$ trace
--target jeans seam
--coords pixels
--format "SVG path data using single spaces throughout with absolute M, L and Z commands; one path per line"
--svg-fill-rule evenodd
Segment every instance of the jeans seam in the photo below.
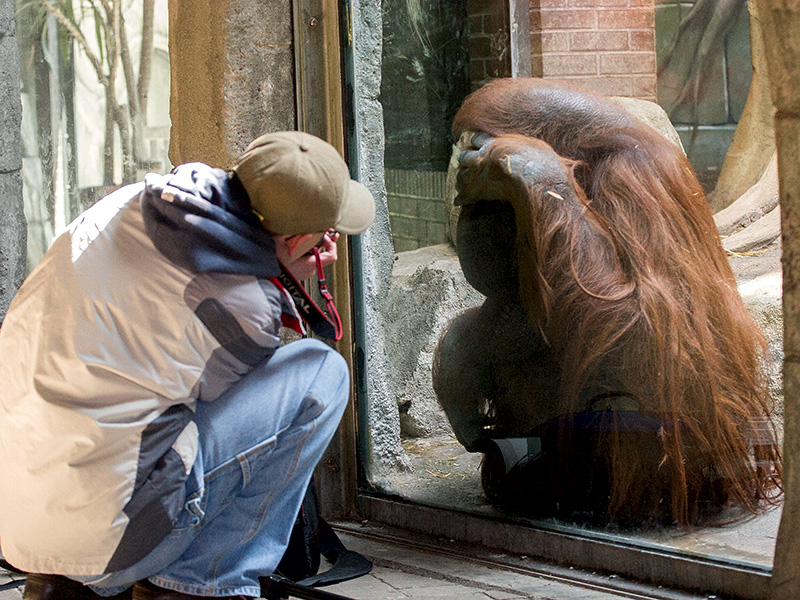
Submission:
M 240 466 L 242 473 L 242 484 L 241 491 L 244 491 L 247 486 L 251 480 L 251 470 L 247 453 L 238 454 L 236 458 Z
M 172 580 L 157 576 L 152 576 L 147 579 L 157 586 L 169 590 L 187 594 L 195 594 L 211 592 L 215 594 L 218 592 L 223 592 L 223 597 L 227 597 L 239 595 L 244 595 L 249 596 L 255 592 L 257 594 L 254 598 L 259 598 L 262 590 L 249 587 L 241 587 L 229 589 L 224 589 L 214 586 L 210 588 L 206 587 L 200 587 Z

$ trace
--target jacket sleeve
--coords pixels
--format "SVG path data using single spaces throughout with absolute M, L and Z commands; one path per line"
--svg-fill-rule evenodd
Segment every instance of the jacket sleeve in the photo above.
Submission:
M 202 401 L 214 400 L 255 367 L 268 360 L 280 345 L 281 314 L 286 301 L 282 292 L 270 280 L 247 276 L 209 273 L 196 277 L 187 288 L 185 294 L 186 303 L 195 312 L 196 324 L 204 330 L 207 347 L 201 351 L 206 356 L 203 371 L 191 395 Z

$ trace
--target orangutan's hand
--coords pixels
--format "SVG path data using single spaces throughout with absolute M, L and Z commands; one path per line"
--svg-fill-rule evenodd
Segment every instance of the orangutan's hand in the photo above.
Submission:
M 532 186 L 540 186 L 544 188 L 563 187 L 568 177 L 560 158 L 549 145 L 538 139 L 519 135 L 505 135 L 494 137 L 484 133 L 476 133 L 471 138 L 471 146 L 461 152 L 458 158 L 459 170 L 457 177 L 457 185 L 458 195 L 455 200 L 456 205 L 470 204 L 482 200 L 511 200 L 516 196 L 527 192 Z

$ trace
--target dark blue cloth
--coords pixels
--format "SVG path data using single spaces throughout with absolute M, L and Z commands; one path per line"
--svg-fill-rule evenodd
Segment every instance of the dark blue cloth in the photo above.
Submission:
M 251 211 L 249 198 L 243 188 L 223 170 L 210 167 L 201 163 L 189 163 L 175 168 L 171 174 L 165 176 L 147 175 L 140 200 L 146 231 L 158 250 L 173 263 L 196 273 L 214 272 L 251 275 L 259 277 L 275 277 L 280 274 L 273 238 L 261 227 L 258 217 Z

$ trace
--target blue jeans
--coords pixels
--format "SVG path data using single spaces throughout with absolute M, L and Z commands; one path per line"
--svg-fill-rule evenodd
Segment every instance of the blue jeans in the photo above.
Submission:
M 198 402 L 196 415 L 200 444 L 197 460 L 187 482 L 185 506 L 172 533 L 144 559 L 127 569 L 97 577 L 75 577 L 103 596 L 121 592 L 136 581 L 146 578 L 159 587 L 202 596 L 260 596 L 259 576 L 271 575 L 282 557 L 298 510 L 314 468 L 335 432 L 345 408 L 350 389 L 347 365 L 340 355 L 317 340 L 299 340 L 277 350 L 274 355 L 213 402 Z

